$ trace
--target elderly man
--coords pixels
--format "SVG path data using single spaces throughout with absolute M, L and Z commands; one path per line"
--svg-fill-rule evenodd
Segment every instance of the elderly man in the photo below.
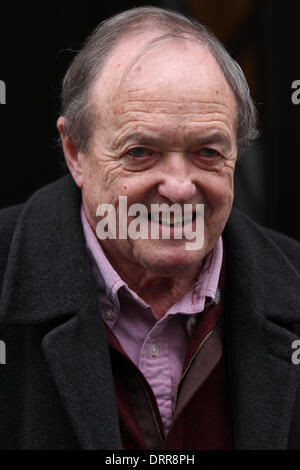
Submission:
M 62 112 L 57 124 L 70 174 L 37 192 L 25 204 L 0 211 L 1 238 L 0 277 L 2 284 L 0 338 L 6 348 L 5 364 L 0 365 L 1 449 L 273 449 L 300 448 L 300 367 L 292 360 L 298 340 L 300 316 L 300 247 L 297 242 L 259 226 L 232 208 L 234 171 L 237 157 L 256 136 L 255 111 L 243 73 L 212 34 L 198 23 L 173 12 L 150 7 L 130 10 L 111 18 L 96 29 L 72 63 L 63 81 Z M 147 210 L 142 220 L 149 236 L 130 235 L 129 226 L 135 219 L 130 209 L 125 219 L 123 201 L 129 209 L 139 203 Z M 115 236 L 97 229 L 105 217 L 115 225 Z M 190 211 L 164 217 L 173 204 Z M 202 233 L 201 243 L 188 248 L 187 241 Z M 151 212 L 152 206 L 163 208 L 161 212 Z M 155 227 L 159 236 L 151 236 Z

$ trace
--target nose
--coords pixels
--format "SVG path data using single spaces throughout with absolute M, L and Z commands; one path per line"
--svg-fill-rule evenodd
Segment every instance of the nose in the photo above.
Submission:
M 189 170 L 188 165 L 183 155 L 179 153 L 175 153 L 166 157 L 166 161 L 161 169 L 160 182 L 157 187 L 157 190 L 160 195 L 168 199 L 173 203 L 181 203 L 188 202 L 196 193 L 197 189 Z

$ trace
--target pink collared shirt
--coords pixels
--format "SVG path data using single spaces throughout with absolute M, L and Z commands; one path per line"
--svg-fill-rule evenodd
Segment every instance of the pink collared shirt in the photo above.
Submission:
M 123 349 L 143 374 L 152 389 L 157 401 L 166 435 L 171 425 L 176 396 L 177 386 L 181 376 L 188 341 L 197 322 L 198 315 L 203 311 L 206 304 L 218 298 L 218 283 L 221 269 L 223 252 L 222 238 L 220 236 L 213 250 L 207 257 L 197 280 L 189 292 L 173 305 L 160 320 L 156 319 L 150 306 L 143 301 L 120 277 L 109 262 L 102 249 L 100 244 L 88 222 L 82 206 L 81 211 L 81 217 L 87 248 L 93 264 L 93 271 L 97 282 L 99 298 L 99 306 L 104 320 L 116 336 Z

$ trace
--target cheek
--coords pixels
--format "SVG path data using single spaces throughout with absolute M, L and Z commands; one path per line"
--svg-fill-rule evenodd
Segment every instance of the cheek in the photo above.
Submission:
M 121 178 L 119 165 L 115 164 L 103 163 L 98 161 L 94 162 L 87 167 L 84 173 L 84 180 L 83 185 L 84 191 L 88 198 L 98 204 L 101 203 L 114 203 L 114 200 L 117 199 L 120 192 L 120 182 Z
M 114 186 L 115 190 L 118 191 L 118 195 L 127 196 L 128 200 L 128 203 L 132 203 L 145 202 L 146 197 L 148 201 L 149 195 L 153 192 L 156 185 L 157 180 L 152 173 L 141 173 L 137 174 L 123 171 L 120 175 Z
M 233 199 L 233 177 L 230 175 L 226 175 L 220 176 L 216 175 L 210 177 L 206 185 L 202 184 L 202 189 L 206 204 L 207 204 L 212 212 L 219 209 L 225 209 L 231 206 Z

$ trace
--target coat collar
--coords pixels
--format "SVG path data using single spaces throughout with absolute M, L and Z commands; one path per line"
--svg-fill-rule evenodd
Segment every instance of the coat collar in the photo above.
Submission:
M 20 215 L 14 234 L 10 249 L 1 300 L 1 320 L 11 324 L 37 324 L 69 317 L 75 314 L 89 299 L 94 286 L 94 282 L 86 249 L 80 218 L 81 195 L 70 175 L 63 178 L 39 190 L 29 199 Z
M 236 447 L 243 449 L 284 449 L 287 445 L 296 392 L 300 377 L 300 368 L 292 364 L 292 342 L 299 337 L 293 332 L 295 324 L 300 321 L 300 277 L 297 270 L 273 240 L 271 234 L 234 209 L 224 232 L 224 241 L 227 264 L 225 304 L 226 349 L 231 395 L 233 422 Z M 294 243 L 286 240 L 287 244 Z
M 40 190 L 26 203 L 17 223 L 10 250 L 1 301 L 1 322 L 16 325 L 37 325 L 49 322 L 56 325 L 44 337 L 43 346 L 46 357 L 82 448 L 118 447 L 120 440 L 117 428 L 117 417 L 108 351 L 96 300 L 94 280 L 87 253 L 80 218 L 81 194 L 69 175 Z M 227 273 L 225 319 L 226 341 L 236 448 L 284 448 L 287 444 L 290 423 L 300 371 L 291 361 L 291 342 L 299 337 L 293 332 L 293 324 L 299 321 L 300 303 L 298 296 L 300 289 L 300 276 L 289 260 L 263 229 L 234 209 L 224 232 Z M 107 423 L 107 440 L 99 431 L 102 422 Z M 108 424 L 114 422 L 111 429 Z

